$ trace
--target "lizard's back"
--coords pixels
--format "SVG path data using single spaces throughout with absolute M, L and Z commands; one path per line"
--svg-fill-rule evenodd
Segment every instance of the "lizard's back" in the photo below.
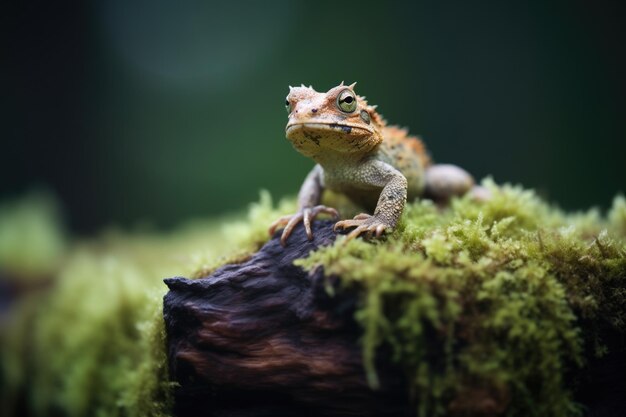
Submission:
M 385 126 L 382 131 L 384 139 L 379 148 L 379 152 L 380 158 L 389 163 L 397 169 L 407 178 L 408 184 L 408 199 L 411 200 L 421 195 L 424 188 L 424 175 L 425 169 L 432 163 L 423 143 L 418 137 L 410 135 L 407 129 L 394 126 Z

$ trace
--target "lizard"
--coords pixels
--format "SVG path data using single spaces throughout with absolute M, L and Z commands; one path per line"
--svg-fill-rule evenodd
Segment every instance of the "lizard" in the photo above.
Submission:
M 313 237 L 311 223 L 319 214 L 327 214 L 338 220 L 340 215 L 336 209 L 321 205 L 322 192 L 326 189 L 341 193 L 360 206 L 374 213 L 360 213 L 352 219 L 340 220 L 334 224 L 334 231 L 355 228 L 347 235 L 347 241 L 363 234 L 378 237 L 396 227 L 407 200 L 423 196 L 444 203 L 454 196 L 460 196 L 475 188 L 473 177 L 463 169 L 454 165 L 433 163 L 421 139 L 408 133 L 408 129 L 388 124 L 376 110 L 377 106 L 368 104 L 366 98 L 355 94 L 355 84 L 347 85 L 343 83 L 325 92 L 317 92 L 310 86 L 291 87 L 285 101 L 288 117 L 285 136 L 299 153 L 314 160 L 316 164 L 304 180 L 298 195 L 298 211 L 294 214 L 281 217 L 271 224 L 269 232 L 272 236 L 278 228 L 284 226 L 280 241 L 283 246 L 296 226 L 302 221 L 309 241 Z

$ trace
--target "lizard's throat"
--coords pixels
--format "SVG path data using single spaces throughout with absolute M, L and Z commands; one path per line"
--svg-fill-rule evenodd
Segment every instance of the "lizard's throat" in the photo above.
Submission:
M 362 155 L 369 152 L 377 146 L 380 142 L 379 136 L 368 130 L 357 126 L 353 126 L 336 124 L 328 124 L 308 123 L 306 124 L 291 124 L 287 126 L 286 131 L 287 138 L 298 152 L 321 163 L 329 158 L 334 159 L 339 156 L 343 155 L 343 158 L 354 156 Z

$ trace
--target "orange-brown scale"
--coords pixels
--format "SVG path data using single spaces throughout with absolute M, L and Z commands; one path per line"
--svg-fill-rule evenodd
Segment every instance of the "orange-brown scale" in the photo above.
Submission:
M 426 168 L 431 165 L 431 159 L 422 140 L 416 136 L 409 135 L 408 130 L 397 126 L 384 126 L 383 131 L 384 143 L 388 145 L 392 150 L 392 153 L 399 156 L 406 153 L 417 157 L 420 161 L 422 166 Z

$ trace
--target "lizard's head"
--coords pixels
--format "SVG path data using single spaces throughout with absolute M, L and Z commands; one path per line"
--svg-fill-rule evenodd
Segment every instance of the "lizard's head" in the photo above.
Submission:
M 316 91 L 311 87 L 291 87 L 285 103 L 289 114 L 286 129 L 286 135 L 296 149 L 301 153 L 314 159 L 326 151 L 333 151 L 341 153 L 365 153 L 377 146 L 382 140 L 383 120 L 375 110 L 375 106 L 368 105 L 364 97 L 358 96 L 354 91 L 354 84 L 346 87 L 342 82 L 339 86 L 332 88 L 326 93 Z

